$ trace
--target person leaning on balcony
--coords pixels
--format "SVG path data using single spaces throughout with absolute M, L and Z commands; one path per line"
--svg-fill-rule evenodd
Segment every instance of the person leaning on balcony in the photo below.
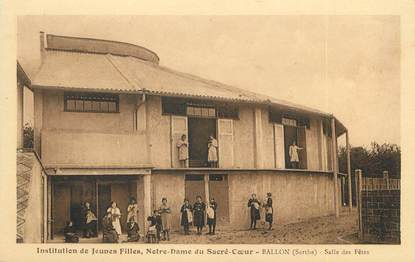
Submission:
M 259 207 L 260 209 L 260 203 L 258 199 L 257 198 L 256 194 L 252 194 L 251 197 L 248 202 L 248 208 L 250 208 L 250 214 L 251 220 L 250 229 L 256 229 L 256 226 L 257 220 L 260 220 L 260 212 Z
M 293 141 L 292 145 L 290 145 L 289 150 L 289 154 L 291 166 L 291 168 L 296 169 L 300 168 L 299 167 L 299 159 L 298 150 L 302 150 L 304 148 L 299 147 L 296 145 L 296 141 Z
M 186 168 L 187 167 L 188 153 L 188 143 L 186 138 L 187 138 L 185 134 L 184 134 L 180 137 L 182 138 L 178 141 L 176 146 L 177 146 L 179 153 L 178 157 L 179 159 L 180 165 L 182 168 Z
M 217 153 L 218 143 L 216 139 L 215 139 L 212 134 L 209 138 L 208 145 L 208 159 L 209 167 L 218 167 L 218 157 Z

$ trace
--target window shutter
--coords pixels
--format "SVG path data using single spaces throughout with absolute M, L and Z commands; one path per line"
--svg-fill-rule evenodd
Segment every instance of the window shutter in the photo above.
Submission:
M 233 125 L 233 119 L 218 119 L 218 135 L 219 133 L 218 140 L 219 146 L 218 150 L 219 156 L 219 166 L 222 168 L 230 168 L 234 166 L 234 149 L 233 142 L 234 138 Z
M 280 169 L 284 169 L 285 167 L 285 160 L 284 141 L 284 129 L 282 124 L 274 124 L 274 135 L 275 155 L 275 167 Z

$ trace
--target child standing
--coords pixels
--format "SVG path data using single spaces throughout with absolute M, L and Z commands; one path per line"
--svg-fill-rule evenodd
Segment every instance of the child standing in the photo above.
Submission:
M 209 227 L 209 231 L 207 234 L 211 235 L 215 235 L 216 221 L 216 214 L 217 204 L 214 198 L 211 198 L 208 205 L 206 209 L 207 217 L 207 223 Z

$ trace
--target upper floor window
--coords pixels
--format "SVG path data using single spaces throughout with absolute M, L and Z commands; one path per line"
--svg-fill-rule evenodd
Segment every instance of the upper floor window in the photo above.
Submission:
M 88 93 L 64 93 L 64 110 L 68 112 L 88 112 L 111 113 L 115 113 L 119 112 L 119 96 L 112 94 Z

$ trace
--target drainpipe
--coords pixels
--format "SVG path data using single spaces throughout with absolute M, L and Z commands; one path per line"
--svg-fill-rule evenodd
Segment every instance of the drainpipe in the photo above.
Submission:
M 332 169 L 333 173 L 334 193 L 334 200 L 335 216 L 339 218 L 339 208 L 338 187 L 338 175 L 337 146 L 337 141 L 335 125 L 335 120 L 334 115 L 331 119 L 332 142 Z

